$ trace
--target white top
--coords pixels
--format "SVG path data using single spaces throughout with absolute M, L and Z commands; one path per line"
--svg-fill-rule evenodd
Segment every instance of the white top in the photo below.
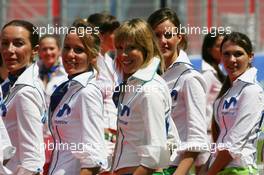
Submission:
M 3 175 L 12 174 L 12 172 L 5 167 L 3 165 L 3 161 L 11 158 L 15 153 L 15 148 L 11 145 L 11 141 L 10 140 L 7 132 L 1 117 L 0 118 L 0 146 L 1 144 L 0 151 L 0 174 Z
M 167 145 L 167 141 L 168 131 L 170 127 L 174 127 L 176 131 L 175 125 L 169 122 L 170 118 L 171 102 L 169 91 L 165 81 L 156 73 L 157 68 L 159 64 L 159 59 L 155 58 L 146 68 L 140 69 L 130 77 L 127 81 L 126 89 L 120 94 L 118 102 L 118 122 L 117 126 L 118 130 L 118 136 L 116 144 L 115 153 L 112 169 L 115 171 L 121 168 L 128 167 L 134 167 L 142 165 L 153 169 L 166 167 L 169 163 L 170 155 Z
M 114 89 L 120 82 L 121 84 L 121 78 L 116 70 L 114 61 L 107 53 L 104 55 L 102 55 L 101 52 L 97 58 L 97 65 L 99 70 L 99 74 L 98 78 L 102 85 L 103 85 L 102 94 L 103 92 L 104 106 L 104 110 L 105 124 L 105 128 L 110 128 L 116 130 L 117 110 L 112 100 L 112 97 Z
M 207 130 L 210 131 L 211 129 L 211 122 L 213 114 L 213 105 L 221 89 L 222 85 L 222 84 L 217 77 L 217 73 L 216 71 L 211 65 L 204 61 L 202 61 L 202 74 L 204 78 L 206 81 L 207 86 L 206 97 L 206 108 L 207 126 Z
M 93 72 L 85 72 L 73 78 L 68 85 L 68 90 L 60 102 L 54 110 L 49 112 L 49 119 L 51 122 L 52 134 L 56 142 L 54 146 L 55 150 L 53 151 L 52 160 L 49 170 L 49 174 L 64 175 L 75 175 L 79 174 L 81 168 L 86 168 L 99 167 L 106 168 L 108 167 L 106 148 L 104 138 L 103 115 L 103 101 L 101 91 L 95 79 Z
M 207 137 L 207 132 L 206 117 L 205 113 L 206 109 L 206 84 L 204 79 L 198 71 L 194 70 L 189 59 L 184 51 L 180 50 L 179 56 L 176 60 L 167 70 L 162 76 L 166 81 L 171 93 L 172 103 L 172 117 L 178 130 L 180 138 L 182 142 L 180 146 L 175 150 L 180 153 L 185 151 L 202 152 L 209 151 L 209 141 Z M 178 165 L 180 160 L 180 154 L 178 155 L 172 164 L 174 165 Z
M 44 98 L 44 93 L 42 84 L 39 78 L 39 67 L 36 62 L 29 67 L 20 75 L 15 83 L 11 88 L 8 95 L 4 100 L 4 104 L 7 110 L 6 115 L 2 117 L 13 146 L 16 147 L 16 153 L 7 163 L 6 167 L 12 170 L 16 174 L 21 174 L 25 172 L 29 174 L 33 172 L 41 172 L 45 161 L 44 147 L 43 136 L 43 124 L 41 121 L 45 114 L 46 108 L 46 104 Z M 8 79 L 3 83 L 8 83 Z
M 64 68 L 62 64 L 61 63 L 61 58 L 59 58 L 58 62 L 59 60 L 58 66 L 54 72 L 50 75 L 50 78 L 46 85 L 43 84 L 44 88 L 45 98 L 46 102 L 46 106 L 48 107 L 50 103 L 50 98 L 55 89 L 62 83 L 66 81 L 67 81 L 67 73 L 66 73 Z M 49 136 L 50 136 L 50 132 L 48 128 L 48 125 L 47 120 L 44 126 L 44 137 Z M 40 64 L 44 64 L 43 63 L 41 59 L 39 60 Z M 41 65 L 41 67 L 43 66 L 45 65 Z
M 221 98 L 217 99 L 214 105 L 214 109 L 215 119 L 220 129 L 220 134 L 217 141 L 217 148 L 224 150 L 224 149 L 228 150 L 230 154 L 234 160 L 229 163 L 226 167 L 245 167 L 250 165 L 255 166 L 256 156 L 256 148 L 257 130 L 261 117 L 262 112 L 264 108 L 264 97 L 263 90 L 258 84 L 256 77 L 257 71 L 255 68 L 251 68 L 245 72 L 234 81 L 232 86 Z M 217 155 L 217 151 L 213 156 L 212 162 Z

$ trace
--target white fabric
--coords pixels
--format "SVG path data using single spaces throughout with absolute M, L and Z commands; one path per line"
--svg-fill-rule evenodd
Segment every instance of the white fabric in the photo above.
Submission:
M 41 172 L 45 161 L 44 147 L 43 136 L 43 125 L 41 121 L 46 109 L 46 104 L 45 104 L 43 88 L 41 81 L 39 78 L 39 68 L 37 63 L 34 63 L 23 72 L 19 77 L 11 89 L 9 94 L 4 100 L 7 110 L 6 116 L 2 117 L 13 146 L 16 147 L 17 151 L 13 157 L 7 163 L 6 167 L 10 169 L 17 175 L 27 171 L 26 175 L 35 172 Z M 9 81 L 8 79 L 3 83 L 7 83 Z
M 181 153 L 186 151 L 199 152 L 204 152 L 209 151 L 210 146 L 209 141 L 207 137 L 207 125 L 205 111 L 206 113 L 206 84 L 204 79 L 200 73 L 194 70 L 189 59 L 187 55 L 184 51 L 180 50 L 179 55 L 176 60 L 167 70 L 162 76 L 166 81 L 172 95 L 172 117 L 175 124 L 177 128 L 179 133 L 180 139 L 182 143 L 175 151 L 179 152 L 175 159 L 171 164 L 174 165 L 178 165 L 180 160 Z
M 5 175 L 12 174 L 12 172 L 4 166 L 3 165 L 3 161 L 7 159 L 10 159 L 15 153 L 15 148 L 11 145 L 11 141 L 10 140 L 7 132 L 1 117 L 0 118 L 0 146 L 1 144 L 0 151 L 0 173 L 1 175 Z
M 102 56 L 101 52 L 97 58 L 97 65 L 99 70 L 98 79 L 98 80 L 102 86 L 101 91 L 102 89 L 103 99 L 103 107 L 104 125 L 105 129 L 110 129 L 114 131 L 116 131 L 117 125 L 116 127 L 117 119 L 117 109 L 113 102 L 112 98 L 115 87 L 119 85 L 121 82 L 121 77 L 116 68 L 115 65 L 114 61 L 107 53 L 103 55 Z M 114 153 L 113 147 L 116 145 L 114 143 L 108 140 L 106 140 L 107 144 L 107 147 L 109 156 L 112 156 Z
M 118 137 L 116 145 L 114 161 L 112 169 L 116 171 L 121 168 L 128 167 L 133 167 L 141 165 L 152 169 L 169 166 L 170 153 L 167 144 L 167 138 L 173 134 L 175 135 L 175 142 L 179 141 L 178 134 L 174 124 L 171 122 L 170 117 L 171 101 L 169 91 L 165 81 L 156 73 L 157 68 L 159 64 L 159 59 L 154 58 L 151 64 L 150 64 L 145 68 L 139 70 L 128 79 L 126 87 L 119 99 L 118 126 Z M 175 133 L 167 133 L 166 126 L 170 128 L 174 128 Z M 173 129 L 168 129 L 172 131 Z
M 107 168 L 108 164 L 106 147 L 104 139 L 103 114 L 102 107 L 103 109 L 103 100 L 100 88 L 96 81 L 93 72 L 87 72 L 76 76 L 70 82 L 68 90 L 54 111 L 55 112 L 49 114 L 49 120 L 51 120 L 52 128 L 52 132 L 56 141 L 55 150 L 53 154 L 51 165 L 49 169 L 49 174 L 64 175 L 68 175 L 79 174 L 81 168 L 89 168 L 96 167 Z M 69 112 L 64 112 L 62 116 L 58 115 L 60 110 L 62 110 L 64 105 L 68 105 Z
M 257 70 L 255 68 L 251 68 L 245 72 L 233 82 L 232 86 L 221 98 L 217 99 L 214 105 L 214 113 L 215 119 L 217 123 L 220 128 L 220 134 L 217 141 L 216 145 L 219 150 L 228 150 L 233 159 L 226 167 L 246 167 L 251 165 L 256 167 L 255 163 L 256 157 L 256 147 L 257 131 L 258 125 L 260 121 L 262 112 L 264 108 L 264 97 L 263 90 L 258 84 L 256 77 Z M 217 155 L 217 151 L 213 156 L 212 163 Z
M 221 89 L 222 85 L 222 84 L 218 79 L 216 70 L 209 64 L 203 60 L 202 63 L 201 69 L 202 73 L 203 76 L 206 81 L 207 86 L 206 99 L 206 113 L 207 125 L 208 137 L 209 141 L 212 141 L 211 128 L 212 119 L 213 113 L 213 104 L 215 101 Z M 210 152 L 206 152 L 198 155 L 198 156 L 195 163 L 198 167 L 199 166 L 206 163 L 210 155 Z
M 213 112 L 213 104 L 217 97 L 221 89 L 222 85 L 222 84 L 218 79 L 216 74 L 217 74 L 216 70 L 210 65 L 204 61 L 202 61 L 202 74 L 204 78 L 206 81 L 207 86 L 206 99 L 206 108 L 207 126 L 208 126 L 207 128 L 209 132 L 211 129 L 211 123 Z
M 66 73 L 64 68 L 62 64 L 61 63 L 61 58 L 58 59 L 59 63 L 58 67 L 55 72 L 52 73 L 49 82 L 45 85 L 47 86 L 43 85 L 44 87 L 44 91 L 46 103 L 47 109 L 50 103 L 50 98 L 55 89 L 62 83 L 66 81 L 67 79 L 67 73 Z M 50 136 L 50 132 L 49 130 L 47 120 L 44 126 L 44 137 L 49 136 Z M 41 64 L 43 64 L 41 60 L 40 59 Z
M 60 59 L 59 58 L 59 63 L 58 67 L 59 66 L 56 70 L 56 71 L 52 73 L 50 79 L 45 88 L 45 97 L 47 105 L 47 107 L 50 103 L 50 97 L 54 91 L 59 85 L 67 80 L 67 73 L 66 73 L 64 68 L 62 64 L 61 63 Z
M 99 71 L 98 80 L 102 82 L 101 83 L 103 86 L 103 88 L 104 108 L 105 126 L 105 128 L 110 128 L 116 130 L 117 110 L 112 100 L 112 97 L 114 89 L 120 83 L 121 83 L 120 77 L 115 67 L 114 62 L 111 57 L 107 54 L 104 55 L 100 54 L 97 58 L 97 64 Z

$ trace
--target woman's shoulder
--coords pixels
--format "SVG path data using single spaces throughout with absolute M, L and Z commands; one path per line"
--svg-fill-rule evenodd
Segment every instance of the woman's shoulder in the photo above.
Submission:
M 262 94 L 263 94 L 263 88 L 257 83 L 242 83 L 244 84 L 243 86 L 244 88 L 242 89 L 242 93 L 251 95 Z M 235 86 L 234 88 L 236 88 Z

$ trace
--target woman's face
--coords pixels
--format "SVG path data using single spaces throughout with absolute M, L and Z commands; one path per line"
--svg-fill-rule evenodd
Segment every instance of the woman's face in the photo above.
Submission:
M 223 36 L 219 36 L 215 41 L 215 42 L 212 48 L 210 48 L 210 53 L 213 58 L 216 62 L 216 63 L 220 64 L 221 60 L 221 55 L 220 48 L 222 41 L 224 37 Z
M 234 81 L 249 68 L 249 66 L 253 58 L 253 54 L 249 55 L 247 54 L 243 48 L 234 43 L 230 41 L 227 41 L 223 44 L 222 49 L 222 60 L 225 68 L 231 81 Z
M 68 75 L 73 75 L 87 71 L 89 67 L 88 56 L 85 52 L 85 48 L 77 34 L 71 33 L 70 33 L 66 35 L 64 42 L 64 47 L 62 53 L 62 58 L 64 67 Z
M 12 26 L 8 26 L 2 31 L 1 44 L 1 51 L 3 59 L 4 62 L 6 66 L 10 73 L 15 75 L 20 69 L 26 66 L 30 63 L 32 56 L 33 58 L 34 52 L 30 40 L 30 36 L 29 31 L 27 31 L 24 27 L 18 26 L 14 26 L 10 25 Z
M 46 68 L 49 68 L 53 66 L 56 62 L 60 54 L 60 50 L 57 44 L 55 39 L 51 37 L 47 37 L 47 38 L 42 39 L 40 43 L 39 44 L 39 50 L 38 52 L 40 57 L 44 64 Z
M 126 79 L 138 70 L 139 70 L 144 63 L 144 58 L 143 53 L 139 47 L 137 47 L 131 43 L 127 42 L 116 46 L 117 52 L 117 58 L 121 64 L 125 79 Z
M 175 25 L 169 20 L 167 20 L 159 24 L 155 27 L 154 31 L 157 37 L 162 54 L 165 60 L 165 61 L 174 59 L 175 56 L 179 56 L 178 55 L 177 47 L 181 40 L 181 36 L 176 34 L 177 30 L 175 27 Z

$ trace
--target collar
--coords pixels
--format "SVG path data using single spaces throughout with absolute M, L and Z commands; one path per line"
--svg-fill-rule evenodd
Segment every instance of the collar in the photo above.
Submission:
M 35 86 L 35 82 L 39 80 L 39 62 L 36 62 L 32 64 L 20 75 L 15 83 L 15 85 L 26 85 Z
M 134 79 L 140 79 L 138 80 L 148 81 L 152 80 L 157 70 L 160 63 L 160 59 L 156 57 L 154 57 L 150 64 L 147 67 L 140 69 L 134 73 L 131 77 L 128 78 L 128 81 L 130 81 Z
M 70 85 L 72 81 L 73 82 L 77 82 L 83 86 L 83 87 L 87 86 L 87 85 L 90 81 L 91 79 L 95 78 L 95 75 L 93 71 L 88 71 L 90 72 L 85 72 L 80 74 L 76 76 L 71 79 L 70 80 Z
M 23 72 L 28 68 L 26 67 L 25 67 L 21 69 L 17 75 L 13 75 L 9 73 L 8 77 L 9 83 L 10 81 L 11 86 L 13 86 L 17 80 L 19 76 L 23 74 Z
M 234 81 L 234 83 L 238 81 L 239 80 L 244 82 L 251 83 L 253 84 L 257 82 L 257 69 L 254 67 L 252 67 L 247 70 Z
M 175 65 L 175 64 L 180 63 L 184 63 L 189 65 L 193 65 L 192 64 L 190 61 L 190 60 L 187 55 L 185 51 L 181 50 L 180 50 L 179 54 L 176 60 L 170 65 L 168 69 L 169 69 Z
M 67 75 L 67 73 L 66 73 L 62 63 L 62 59 L 63 58 L 59 57 L 56 63 L 50 68 L 46 68 L 42 60 L 40 58 L 38 62 L 39 62 L 40 72 L 40 76 L 46 74 L 46 75 L 49 74 L 56 73 L 56 75 Z

